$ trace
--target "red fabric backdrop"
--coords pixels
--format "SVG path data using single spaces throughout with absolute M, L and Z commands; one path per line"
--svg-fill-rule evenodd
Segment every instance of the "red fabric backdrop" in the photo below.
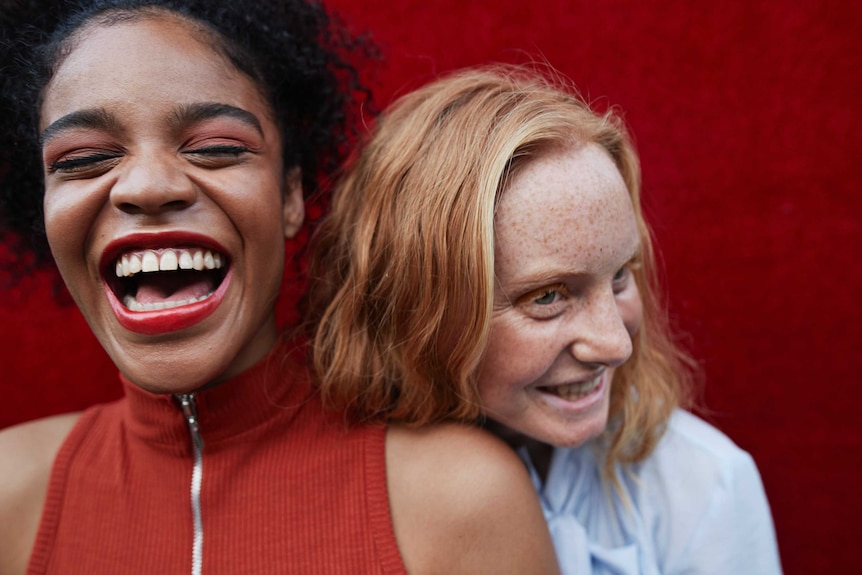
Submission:
M 862 563 L 862 548 L 855 539 L 862 510 L 862 431 L 856 411 L 862 404 L 862 390 L 855 375 L 860 359 L 862 311 L 856 303 L 862 284 L 862 272 L 851 259 L 862 249 L 861 197 L 856 160 L 862 141 L 860 118 L 862 4 L 849 0 L 736 0 L 711 2 L 612 0 L 546 0 L 528 3 L 522 0 L 327 0 L 355 30 L 371 32 L 386 57 L 373 81 L 379 105 L 449 69 L 486 62 L 544 59 L 576 81 L 585 95 L 602 106 L 609 102 L 624 109 L 642 155 L 646 200 L 667 270 L 667 283 L 673 319 L 691 339 L 691 350 L 704 367 L 706 416 L 757 458 L 772 505 L 786 574 L 845 572 Z M 118 395 L 115 371 L 74 308 L 55 305 L 47 278 L 34 278 L 4 297 L 0 309 L 0 351 L 2 355 L 0 427 L 47 414 L 77 409 Z

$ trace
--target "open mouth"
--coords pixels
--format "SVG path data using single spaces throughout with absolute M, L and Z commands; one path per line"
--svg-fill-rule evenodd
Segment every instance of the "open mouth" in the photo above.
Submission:
M 605 378 L 603 373 L 588 381 L 574 383 L 562 385 L 548 386 L 538 387 L 542 392 L 554 395 L 568 401 L 575 401 L 589 396 L 598 390 Z
M 203 301 L 212 296 L 224 279 L 228 268 L 226 255 L 210 249 L 195 247 L 191 248 L 166 248 L 125 251 L 117 256 L 113 265 L 114 274 L 105 273 L 108 286 L 125 308 L 133 312 L 147 312 L 175 308 Z

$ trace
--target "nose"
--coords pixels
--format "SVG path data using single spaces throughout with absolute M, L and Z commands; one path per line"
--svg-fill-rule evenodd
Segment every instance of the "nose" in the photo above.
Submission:
M 619 305 L 611 289 L 606 289 L 586 299 L 584 305 L 577 310 L 575 318 L 571 323 L 571 335 L 572 341 L 570 348 L 572 354 L 580 363 L 617 367 L 629 359 L 632 353 L 632 337 L 627 328 Z
M 127 213 L 151 215 L 166 211 L 183 209 L 194 203 L 196 196 L 196 188 L 193 182 L 184 171 L 182 167 L 182 160 L 169 152 L 150 152 L 127 158 L 126 169 L 115 182 L 111 190 L 111 201 L 115 207 Z

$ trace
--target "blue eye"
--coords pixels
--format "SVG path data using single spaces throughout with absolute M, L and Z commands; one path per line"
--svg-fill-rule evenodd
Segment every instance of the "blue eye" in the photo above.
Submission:
M 565 284 L 558 284 L 541 288 L 533 291 L 520 298 L 520 301 L 534 305 L 543 306 L 550 306 L 564 299 L 569 295 Z
M 615 294 L 624 291 L 628 285 L 628 281 L 630 277 L 630 269 L 628 264 L 618 270 L 615 274 L 612 279 L 613 290 Z
M 533 298 L 533 302 L 538 305 L 550 305 L 556 302 L 561 296 L 559 290 L 555 289 L 548 289 Z
M 520 311 L 527 316 L 539 320 L 550 319 L 558 316 L 563 313 L 569 304 L 570 294 L 565 284 L 559 283 L 545 286 L 528 292 L 516 300 L 515 304 Z

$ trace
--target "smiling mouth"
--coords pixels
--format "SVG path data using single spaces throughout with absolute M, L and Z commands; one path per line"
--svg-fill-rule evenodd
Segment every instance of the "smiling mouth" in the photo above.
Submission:
M 119 254 L 114 263 L 114 274 L 107 273 L 107 282 L 117 299 L 128 311 L 143 312 L 171 309 L 203 301 L 211 297 L 225 278 L 227 267 L 227 258 L 219 252 L 204 248 L 164 248 L 128 251 Z
M 597 390 L 604 380 L 603 373 L 590 380 L 570 384 L 551 386 L 545 386 L 537 388 L 542 391 L 569 401 L 577 400 L 588 396 Z

